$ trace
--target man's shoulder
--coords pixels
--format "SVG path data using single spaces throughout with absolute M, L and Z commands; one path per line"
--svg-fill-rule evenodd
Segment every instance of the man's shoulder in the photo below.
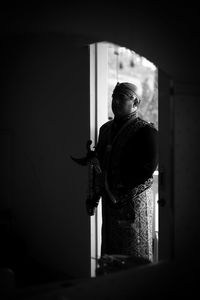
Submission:
M 157 129 L 154 123 L 152 122 L 147 121 L 139 117 L 138 118 L 138 123 L 140 124 L 140 128 L 144 128 L 146 130 L 153 130 L 157 131 Z
M 101 126 L 100 129 L 101 132 L 107 130 L 105 129 L 109 129 L 113 122 L 113 120 L 110 120 L 108 121 Z

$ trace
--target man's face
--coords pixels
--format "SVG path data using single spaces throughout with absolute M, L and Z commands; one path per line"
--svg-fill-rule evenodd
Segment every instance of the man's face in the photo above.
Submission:
M 133 112 L 133 99 L 127 98 L 129 97 L 124 97 L 114 96 L 112 99 L 112 110 L 115 116 L 118 117 L 127 115 Z

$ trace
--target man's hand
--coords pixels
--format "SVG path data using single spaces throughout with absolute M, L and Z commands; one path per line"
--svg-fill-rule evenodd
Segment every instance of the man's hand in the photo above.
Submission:
M 96 207 L 93 207 L 87 204 L 86 203 L 86 207 L 87 213 L 90 217 L 91 216 L 95 215 L 96 209 Z
M 87 198 L 86 203 L 86 209 L 89 216 L 93 216 L 95 214 L 100 198 L 100 196 L 99 195 L 95 195 L 91 200 L 91 198 Z

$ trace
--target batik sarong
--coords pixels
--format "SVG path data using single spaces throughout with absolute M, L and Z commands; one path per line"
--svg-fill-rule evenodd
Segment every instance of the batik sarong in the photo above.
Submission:
M 126 255 L 131 256 L 137 258 L 143 258 L 152 261 L 153 257 L 152 240 L 152 230 L 153 208 L 153 193 L 151 187 L 144 191 L 134 198 L 132 202 L 133 208 L 133 213 L 131 217 L 131 208 L 129 205 L 130 218 L 131 219 L 127 220 L 127 209 L 126 205 L 121 208 L 116 208 L 109 205 L 107 199 L 102 198 L 103 204 L 103 217 L 104 221 L 102 227 L 102 256 L 106 254 L 115 255 Z

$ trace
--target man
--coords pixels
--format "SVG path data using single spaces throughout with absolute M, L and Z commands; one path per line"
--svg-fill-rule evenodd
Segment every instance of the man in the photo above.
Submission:
M 153 183 L 153 173 L 157 166 L 158 161 L 157 148 L 157 137 L 158 133 L 153 124 L 139 118 L 137 113 L 140 102 L 139 98 L 135 92 L 135 85 L 127 82 L 117 83 L 113 91 L 112 98 L 112 108 L 114 115 L 114 119 L 105 123 L 100 129 L 98 142 L 95 153 L 101 167 L 101 174 L 96 176 L 96 183 L 93 198 L 87 200 L 87 205 L 88 213 L 92 216 L 101 196 L 102 198 L 102 246 L 101 251 L 102 256 L 107 254 L 111 255 L 115 254 L 126 255 L 137 258 L 143 258 L 152 261 L 152 236 L 153 196 L 151 187 Z

